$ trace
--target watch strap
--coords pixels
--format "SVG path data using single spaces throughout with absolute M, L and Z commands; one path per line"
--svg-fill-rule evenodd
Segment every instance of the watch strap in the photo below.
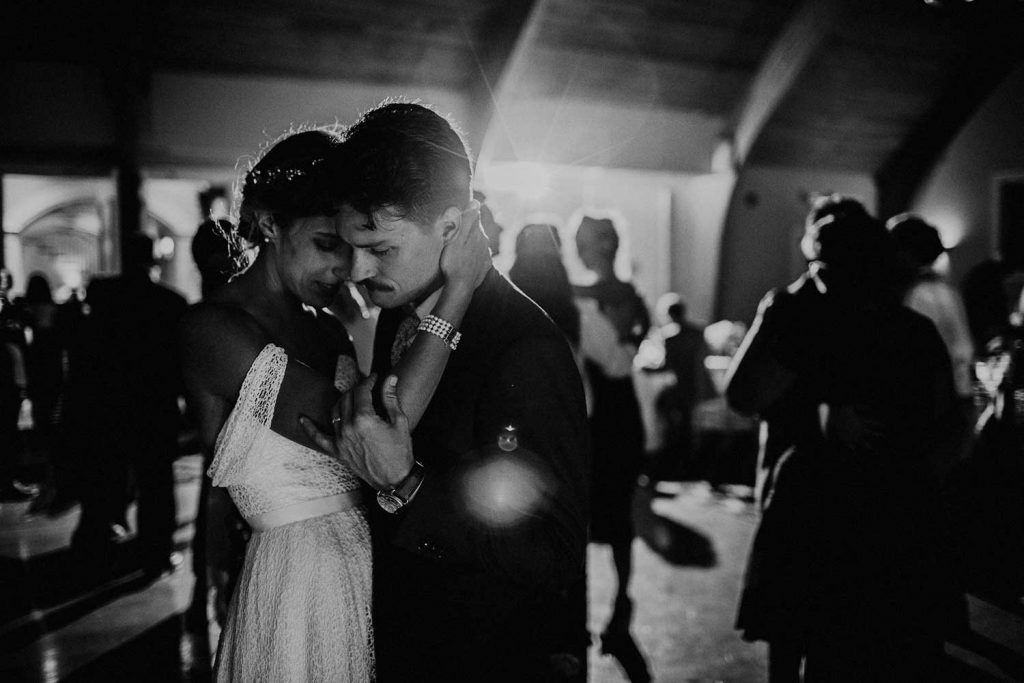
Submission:
M 403 504 L 408 504 L 415 496 L 422 484 L 424 479 L 424 467 L 420 462 L 414 461 L 413 465 L 408 475 L 398 484 L 391 491 L 403 500 Z
M 412 468 L 405 478 L 394 487 L 378 491 L 377 496 L 378 505 L 386 511 L 393 514 L 408 504 L 415 496 L 424 480 L 424 469 L 421 463 L 414 461 Z

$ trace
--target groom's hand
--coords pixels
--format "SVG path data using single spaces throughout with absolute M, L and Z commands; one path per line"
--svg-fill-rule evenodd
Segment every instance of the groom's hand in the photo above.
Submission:
M 377 376 L 371 375 L 341 397 L 332 410 L 333 435 L 323 432 L 306 417 L 300 418 L 300 422 L 309 436 L 320 448 L 336 457 L 375 489 L 388 489 L 400 483 L 411 471 L 414 461 L 408 421 L 398 402 L 397 391 L 397 377 L 390 375 L 385 380 L 382 397 L 387 419 L 382 419 L 374 409 L 371 394 Z

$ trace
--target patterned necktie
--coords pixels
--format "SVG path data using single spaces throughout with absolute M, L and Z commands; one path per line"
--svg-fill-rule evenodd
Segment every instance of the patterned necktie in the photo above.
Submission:
M 410 309 L 400 323 L 397 329 L 391 350 L 391 364 L 393 368 L 396 365 L 404 353 L 412 343 L 416 335 L 418 326 L 420 321 L 414 310 Z

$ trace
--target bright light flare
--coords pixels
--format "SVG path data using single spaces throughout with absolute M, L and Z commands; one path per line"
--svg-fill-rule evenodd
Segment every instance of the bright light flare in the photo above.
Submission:
M 72 219 L 73 227 L 77 230 L 93 235 L 98 235 L 102 228 L 102 222 L 99 215 L 94 211 L 83 211 L 75 214 Z
M 942 243 L 948 249 L 954 248 L 964 239 L 968 232 L 967 222 L 961 209 L 951 204 L 939 203 L 921 209 L 917 214 L 937 229 Z
M 531 162 L 515 162 L 511 163 L 492 165 L 487 171 L 488 186 L 499 192 L 512 192 L 527 200 L 538 200 L 550 191 L 552 179 L 550 170 L 543 164 Z
M 495 527 L 508 527 L 516 525 L 539 511 L 544 505 L 550 487 L 545 477 L 520 456 L 498 455 L 480 464 L 466 475 L 463 484 L 464 497 L 468 512 L 487 525 Z
M 71 289 L 77 289 L 83 286 L 84 282 L 84 278 L 82 272 L 82 264 L 75 260 L 65 257 L 58 256 L 54 266 L 63 285 Z
M 155 248 L 156 256 L 160 259 L 169 259 L 173 257 L 175 249 L 175 240 L 169 236 L 163 236 L 157 242 Z

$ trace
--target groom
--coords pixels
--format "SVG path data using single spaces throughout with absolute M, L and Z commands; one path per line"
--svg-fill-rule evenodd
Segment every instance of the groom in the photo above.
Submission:
M 448 121 L 427 107 L 409 103 L 387 103 L 367 113 L 348 131 L 342 152 L 348 170 L 343 188 L 348 199 L 340 215 L 342 238 L 353 247 L 352 278 L 366 287 L 373 302 L 382 307 L 374 345 L 373 370 L 383 380 L 403 349 L 400 331 L 412 311 L 433 326 L 418 333 L 438 335 L 453 349 L 440 384 L 412 436 L 413 456 L 401 449 L 383 449 L 373 455 L 405 475 L 377 497 L 380 507 L 372 521 L 375 543 L 375 627 L 379 681 L 542 681 L 581 680 L 585 677 L 586 635 L 584 596 L 587 511 L 587 422 L 582 384 L 568 343 L 548 317 L 492 267 L 479 285 L 458 330 L 430 314 L 442 282 L 439 258 L 446 230 L 479 228 L 460 224 L 461 209 L 470 203 L 472 172 L 466 144 Z

